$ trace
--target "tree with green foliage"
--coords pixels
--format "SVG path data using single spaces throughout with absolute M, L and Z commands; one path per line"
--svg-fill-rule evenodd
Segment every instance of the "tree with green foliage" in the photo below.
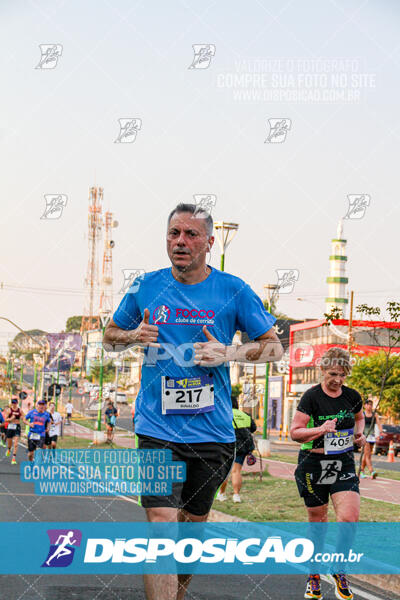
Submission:
M 231 386 L 231 395 L 236 398 L 238 398 L 242 391 L 242 388 L 241 384 L 236 384 Z
M 82 317 L 83 316 L 72 316 L 67 319 L 66 323 L 66 327 L 65 331 L 68 332 L 79 332 L 81 327 Z
M 113 382 L 115 377 L 115 368 L 112 361 L 108 361 L 103 363 L 103 383 L 109 382 Z M 95 382 L 99 382 L 100 369 L 100 365 L 101 364 L 97 363 L 91 367 L 90 372 L 90 378 L 94 377 Z
M 67 333 L 72 332 L 79 333 L 81 328 L 82 318 L 84 317 L 80 316 L 72 316 L 67 319 L 65 332 Z M 92 323 L 93 327 L 98 327 L 98 317 L 94 316 L 93 318 L 92 316 Z
M 26 343 L 29 339 L 26 334 L 27 334 L 33 338 L 48 335 L 45 331 L 38 329 L 33 329 L 29 330 L 26 330 L 26 332 L 20 332 L 16 334 L 12 341 L 8 342 L 9 351 L 13 355 L 18 358 L 23 357 L 27 360 L 33 360 L 33 355 L 39 351 L 43 348 L 41 341 L 37 341 L 37 348 L 35 349 L 30 348 L 28 351 Z
M 359 358 L 354 365 L 351 374 L 346 381 L 346 385 L 355 388 L 362 396 L 364 400 L 371 396 L 380 397 L 380 411 L 396 419 L 400 416 L 400 368 L 399 357 L 396 353 L 388 357 L 384 351 Z M 388 371 L 384 386 L 381 392 L 383 376 Z
M 48 333 L 44 331 L 39 329 L 31 329 L 33 330 L 28 330 L 24 333 L 20 332 L 14 337 L 14 341 L 17 341 L 21 339 L 26 338 L 25 333 L 29 335 L 33 337 L 38 336 L 42 336 L 47 334 Z

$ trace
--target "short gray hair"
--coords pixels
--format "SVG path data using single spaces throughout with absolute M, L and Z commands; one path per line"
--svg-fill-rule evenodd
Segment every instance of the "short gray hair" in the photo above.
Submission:
M 194 216 L 199 218 L 204 219 L 205 223 L 206 230 L 209 237 L 213 234 L 213 220 L 210 214 L 203 208 L 194 204 L 184 203 L 179 203 L 173 210 L 169 215 L 168 220 L 168 226 L 173 215 L 177 213 L 190 213 Z
M 339 347 L 331 347 L 324 353 L 319 362 L 321 369 L 325 370 L 329 369 L 333 367 L 342 367 L 346 375 L 350 373 L 354 362 L 350 354 L 347 350 Z

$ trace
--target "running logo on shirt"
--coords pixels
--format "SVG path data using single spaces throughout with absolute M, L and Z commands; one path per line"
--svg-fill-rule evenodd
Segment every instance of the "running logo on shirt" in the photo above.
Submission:
M 171 311 L 169 307 L 165 305 L 160 305 L 154 310 L 153 315 L 153 320 L 154 324 L 163 323 L 167 323 L 170 317 L 171 313 Z
M 57 529 L 53 530 L 47 530 L 50 542 L 50 546 L 48 554 L 45 561 L 41 566 L 44 567 L 53 567 L 57 568 L 62 567 L 67 567 L 72 563 L 75 551 L 75 548 L 80 546 L 82 538 L 82 533 L 80 530 L 70 529 Z

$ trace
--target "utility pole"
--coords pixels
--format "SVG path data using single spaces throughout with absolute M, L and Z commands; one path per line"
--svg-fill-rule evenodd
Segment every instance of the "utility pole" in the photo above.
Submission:
M 233 239 L 239 227 L 239 225 L 235 223 L 231 223 L 220 221 L 214 223 L 214 227 L 216 234 L 217 240 L 221 250 L 221 261 L 220 265 L 221 271 L 224 271 L 225 259 L 225 253 L 227 248 Z
M 269 376 L 270 366 L 269 362 L 266 362 L 265 383 L 264 407 L 263 422 L 263 439 L 266 440 L 268 439 L 268 421 L 269 387 Z M 272 298 L 278 288 L 278 284 L 268 284 L 263 287 L 267 293 L 267 309 L 270 313 L 271 305 L 271 290 L 272 292 Z
M 353 307 L 354 291 L 351 291 L 350 298 L 350 314 L 349 318 L 348 337 L 348 350 L 350 354 L 351 354 L 353 343 Z

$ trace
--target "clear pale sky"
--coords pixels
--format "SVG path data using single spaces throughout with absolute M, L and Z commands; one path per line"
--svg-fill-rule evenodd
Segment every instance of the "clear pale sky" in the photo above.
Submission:
M 277 282 L 276 269 L 299 269 L 300 276 L 293 292 L 280 297 L 279 308 L 294 318 L 319 317 L 324 312 L 331 238 L 336 236 L 337 221 L 347 213 L 347 194 L 369 194 L 372 199 L 363 219 L 344 221 L 344 236 L 348 241 L 348 275 L 358 303 L 384 304 L 388 299 L 400 299 L 398 255 L 399 201 L 399 127 L 398 123 L 400 47 L 398 41 L 400 7 L 397 2 L 323 0 L 283 3 L 277 0 L 198 2 L 191 0 L 164 2 L 43 1 L 25 2 L 14 0 L 1 2 L 1 51 L 2 91 L 0 102 L 1 216 L 0 314 L 16 321 L 21 327 L 60 331 L 70 315 L 82 314 L 88 252 L 86 235 L 89 186 L 96 184 L 104 187 L 105 208 L 112 210 L 120 226 L 114 231 L 114 287 L 116 307 L 124 268 L 156 269 L 169 265 L 164 242 L 167 215 L 178 202 L 193 200 L 193 194 L 215 194 L 218 202 L 213 212 L 214 219 L 240 223 L 239 231 L 227 252 L 225 269 L 245 279 L 262 296 L 264 284 Z M 291 86 L 295 74 L 297 90 L 309 91 L 304 74 L 315 69 L 319 58 L 332 68 L 334 61 L 348 61 L 354 70 L 344 67 L 346 94 L 354 78 L 359 101 L 304 101 L 242 95 L 242 84 L 250 92 L 260 87 L 254 71 L 265 75 L 262 93 L 270 91 L 272 85 Z M 140 118 L 143 124 L 133 144 L 117 144 L 118 118 Z M 44 194 L 67 194 L 68 200 L 60 220 L 41 220 L 45 205 Z M 39 44 L 62 44 L 62 54 L 55 69 L 35 69 L 40 59 Z M 192 44 L 215 44 L 216 52 L 207 69 L 189 69 L 193 56 Z M 284 143 L 266 143 L 269 118 L 290 118 L 291 126 Z M 4 350 L 8 337 L 17 332 L 0 320 L 0 351 Z M 219 250 L 215 244 L 210 264 L 219 267 Z M 241 79 L 232 84 L 234 74 L 252 75 L 245 85 Z M 324 83 L 320 66 L 313 90 Z

